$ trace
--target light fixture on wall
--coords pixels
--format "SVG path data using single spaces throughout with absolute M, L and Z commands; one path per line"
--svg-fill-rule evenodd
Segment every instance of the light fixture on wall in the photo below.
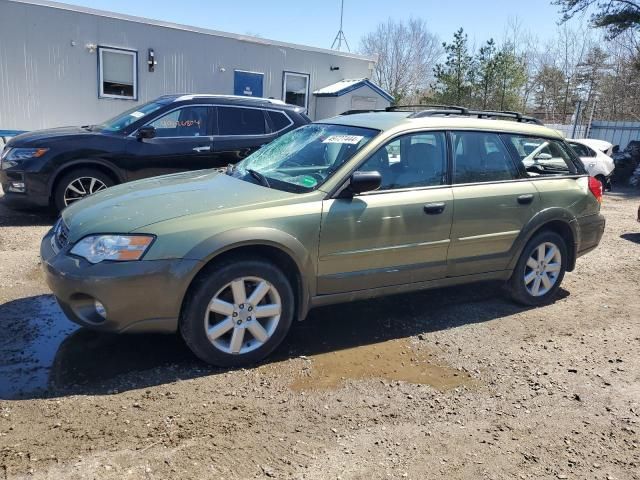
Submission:
M 88 51 L 90 53 L 95 53 L 97 49 L 97 45 L 95 44 L 89 43 L 85 45 L 85 47 Z
M 220 66 L 219 69 L 220 72 L 222 73 L 226 72 L 226 68 L 222 66 Z
M 148 62 L 147 60 L 148 66 L 148 71 L 150 72 L 154 72 L 155 70 L 155 66 L 157 65 L 157 61 L 155 59 L 155 53 L 153 49 L 149 47 L 148 52 Z

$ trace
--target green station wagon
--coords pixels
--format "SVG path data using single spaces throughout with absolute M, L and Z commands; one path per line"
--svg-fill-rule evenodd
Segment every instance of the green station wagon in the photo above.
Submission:
M 606 223 L 600 212 L 602 185 L 587 175 L 579 158 L 557 132 L 537 124 L 537 120 L 506 112 L 480 112 L 454 107 L 347 114 L 304 126 L 282 136 L 224 172 L 197 171 L 147 179 L 110 188 L 70 205 L 40 244 L 46 279 L 67 317 L 81 325 L 99 330 L 121 332 L 180 332 L 194 353 L 209 364 L 235 367 L 261 360 L 280 344 L 295 319 L 303 319 L 313 307 L 423 289 L 488 280 L 503 280 L 515 301 L 532 306 L 551 302 L 566 272 L 574 269 L 576 258 L 598 246 Z

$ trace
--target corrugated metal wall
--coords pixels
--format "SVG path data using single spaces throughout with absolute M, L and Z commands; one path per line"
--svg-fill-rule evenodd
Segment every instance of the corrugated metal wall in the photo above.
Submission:
M 606 121 L 593 121 L 591 127 L 589 137 L 596 139 L 605 140 L 615 145 L 619 145 L 621 150 L 623 150 L 631 140 L 640 140 L 640 122 Z
M 30 130 L 57 126 L 99 123 L 135 105 L 168 93 L 206 93 L 233 94 L 234 69 L 264 73 L 264 96 L 282 99 L 283 71 L 291 71 L 310 74 L 310 116 L 314 116 L 315 102 L 311 92 L 345 78 L 362 78 L 370 75 L 370 60 L 342 54 L 263 43 L 258 39 L 239 39 L 162 26 L 42 5 L 0 0 L 0 129 Z M 98 99 L 98 53 L 87 48 L 88 44 L 138 50 L 138 100 Z M 154 73 L 147 70 L 147 50 L 154 48 L 158 64 Z M 329 67 L 340 67 L 332 71 Z

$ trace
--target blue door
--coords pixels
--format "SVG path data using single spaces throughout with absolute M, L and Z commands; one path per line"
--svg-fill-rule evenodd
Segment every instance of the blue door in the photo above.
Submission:
M 234 72 L 234 94 L 244 96 L 263 97 L 263 81 L 264 73 L 249 72 L 236 70 Z

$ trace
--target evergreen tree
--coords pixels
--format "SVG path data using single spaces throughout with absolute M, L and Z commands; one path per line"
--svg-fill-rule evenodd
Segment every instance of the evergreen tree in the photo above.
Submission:
M 449 44 L 445 42 L 443 44 L 446 56 L 446 60 L 444 64 L 437 64 L 434 71 L 435 83 L 433 86 L 435 92 L 434 100 L 440 103 L 460 105 L 468 105 L 471 97 L 473 78 L 473 57 L 469 54 L 467 36 L 461 27 L 454 35 L 453 42 Z

